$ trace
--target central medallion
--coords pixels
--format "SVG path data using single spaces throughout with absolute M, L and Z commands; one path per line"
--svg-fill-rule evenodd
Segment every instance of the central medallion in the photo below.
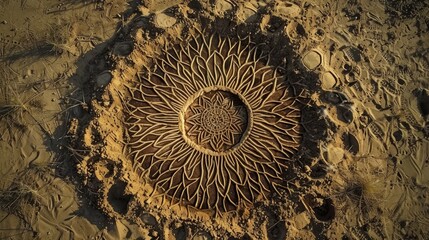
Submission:
M 240 95 L 226 88 L 218 86 L 219 87 L 209 87 L 200 91 L 189 99 L 180 116 L 180 124 L 184 124 L 180 128 L 182 129 L 185 140 L 195 148 L 205 153 L 213 155 L 221 155 L 233 150 L 238 147 L 243 140 L 250 124 L 249 113 L 250 109 L 246 105 L 243 98 L 242 100 Z

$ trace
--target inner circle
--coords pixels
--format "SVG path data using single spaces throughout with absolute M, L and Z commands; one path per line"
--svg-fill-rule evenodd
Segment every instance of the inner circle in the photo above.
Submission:
M 191 97 L 182 112 L 183 119 L 181 128 L 185 138 L 190 145 L 206 153 L 214 155 L 225 153 L 239 146 L 246 134 L 249 127 L 249 109 L 239 94 L 233 92 L 228 89 L 219 87 L 211 87 L 213 88 L 203 90 Z

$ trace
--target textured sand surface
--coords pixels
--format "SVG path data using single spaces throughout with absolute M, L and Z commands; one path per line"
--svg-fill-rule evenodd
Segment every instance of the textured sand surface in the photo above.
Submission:
M 0 3 L 0 239 L 13 239 L 426 239 L 429 232 L 429 4 L 424 1 L 365 0 L 333 1 L 196 1 L 160 1 L 150 0 L 125 2 L 113 0 L 73 1 L 6 1 Z

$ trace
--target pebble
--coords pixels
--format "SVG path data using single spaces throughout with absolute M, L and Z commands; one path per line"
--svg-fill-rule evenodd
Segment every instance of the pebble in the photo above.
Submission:
M 154 226 L 157 224 L 156 218 L 150 214 L 148 213 L 143 213 L 140 218 L 141 218 L 142 221 L 146 224 Z
M 113 53 L 114 54 L 120 56 L 125 56 L 130 54 L 133 50 L 133 46 L 131 42 L 119 42 L 115 44 L 112 51 Z
M 309 223 L 310 225 L 310 218 L 307 213 L 308 212 L 303 212 L 296 216 L 295 216 L 293 220 L 294 220 L 295 226 L 298 230 L 302 229 L 308 225 Z
M 334 73 L 329 72 L 325 72 L 322 76 L 322 88 L 326 90 L 331 89 L 335 87 L 337 83 L 337 78 L 332 74 Z
M 334 145 L 329 144 L 327 147 L 326 155 L 327 159 L 326 160 L 330 163 L 334 165 L 336 165 L 343 160 L 344 156 L 344 151 L 342 148 L 333 146 Z
M 96 77 L 96 83 L 98 87 L 102 87 L 108 85 L 110 82 L 112 78 L 112 76 L 110 72 L 104 72 L 102 73 Z
M 159 28 L 164 28 L 162 29 L 168 28 L 174 25 L 176 22 L 177 21 L 176 18 L 175 18 L 163 13 L 158 13 L 160 14 L 156 14 L 153 21 L 154 21 L 155 26 Z
M 321 56 L 318 52 L 312 50 L 307 53 L 306 53 L 302 59 L 302 62 L 305 67 L 310 70 L 314 70 L 315 69 L 320 65 L 322 61 L 322 57 Z

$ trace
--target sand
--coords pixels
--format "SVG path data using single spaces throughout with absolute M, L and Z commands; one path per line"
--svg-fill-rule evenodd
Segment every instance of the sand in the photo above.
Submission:
M 0 238 L 15 239 L 363 239 L 426 239 L 429 232 L 428 192 L 429 180 L 429 35 L 428 4 L 423 1 L 192 1 L 44 1 L 1 1 L 0 19 Z

